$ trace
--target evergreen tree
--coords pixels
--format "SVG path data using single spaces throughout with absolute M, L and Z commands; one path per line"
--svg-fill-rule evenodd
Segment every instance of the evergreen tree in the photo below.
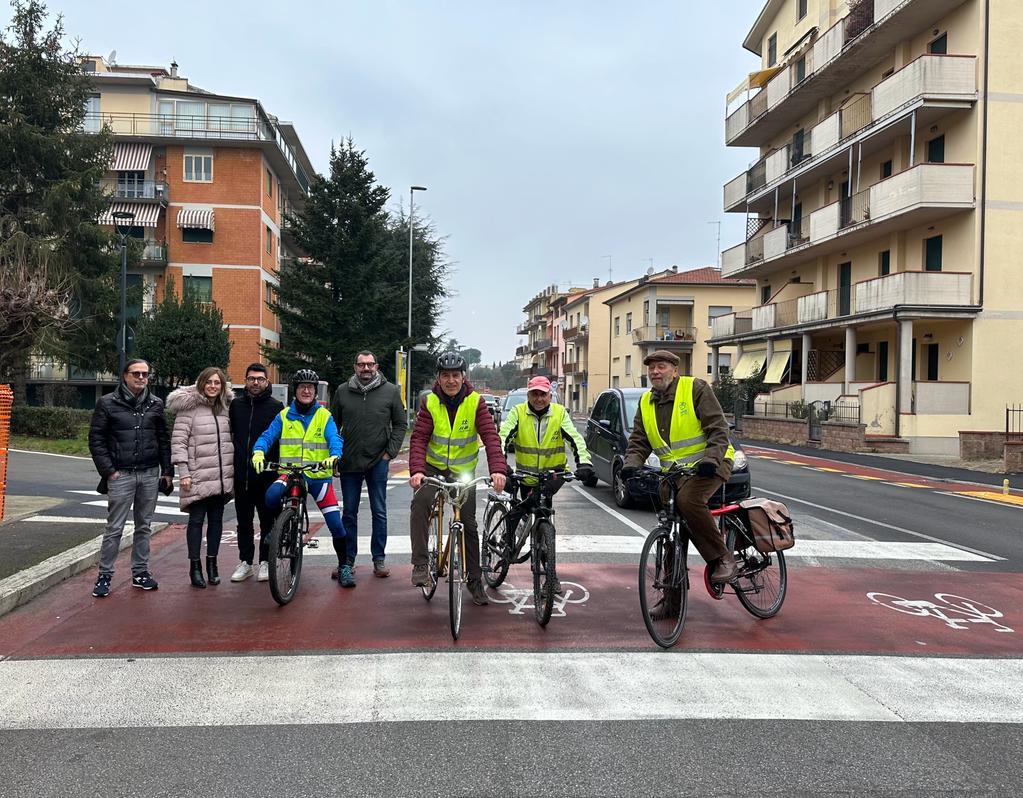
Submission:
M 193 291 L 185 291 L 180 301 L 175 291 L 173 279 L 168 277 L 164 300 L 150 313 L 139 318 L 136 345 L 137 356 L 146 360 L 154 374 L 154 383 L 169 386 L 192 384 L 205 367 L 218 366 L 226 370 L 229 362 L 231 347 L 228 330 L 224 328 L 222 312 L 214 305 L 198 302 Z
M 46 278 L 61 286 L 69 286 L 72 297 L 69 309 L 76 321 L 72 329 L 49 335 L 28 335 L 17 348 L 23 363 L 30 349 L 42 349 L 84 367 L 107 369 L 116 363 L 116 317 L 118 305 L 118 256 L 109 232 L 96 225 L 97 217 L 109 207 L 109 200 L 99 185 L 111 159 L 112 139 L 108 132 L 85 133 L 84 126 L 87 99 L 92 89 L 91 81 L 81 68 L 78 52 L 64 47 L 65 32 L 60 16 L 47 31 L 47 9 L 40 0 L 14 0 L 11 25 L 0 37 L 0 242 L 7 242 L 22 233 L 29 238 L 29 249 L 49 251 Z

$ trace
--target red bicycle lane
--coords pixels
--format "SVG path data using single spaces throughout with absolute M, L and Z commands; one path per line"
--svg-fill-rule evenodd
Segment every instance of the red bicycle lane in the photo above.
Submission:
M 481 649 L 511 651 L 640 650 L 652 648 L 639 612 L 636 563 L 562 563 L 558 572 L 567 590 L 546 630 L 533 621 L 529 568 L 516 565 L 502 589 L 489 591 L 491 604 L 477 608 L 464 596 L 461 640 L 453 641 L 448 630 L 448 586 L 443 582 L 430 603 L 409 582 L 410 566 L 393 563 L 390 579 L 375 579 L 363 565 L 357 588 L 344 590 L 328 577 L 333 557 L 306 557 L 298 596 L 286 608 L 275 605 L 266 584 L 251 580 L 197 590 L 188 583 L 182 530 L 171 528 L 153 539 L 152 569 L 161 582 L 155 593 L 129 587 L 127 553 L 122 555 L 110 597 L 99 600 L 89 595 L 95 572 L 75 576 L 0 620 L 0 656 L 18 658 L 247 653 L 276 654 L 288 653 Z M 674 651 L 707 650 L 785 653 L 841 653 L 1013 657 L 1023 655 L 1023 575 L 1007 573 L 814 567 L 791 560 L 786 601 L 777 617 L 761 621 L 748 614 L 731 594 L 716 602 L 703 589 L 702 566 L 692 568 L 693 586 L 685 631 Z

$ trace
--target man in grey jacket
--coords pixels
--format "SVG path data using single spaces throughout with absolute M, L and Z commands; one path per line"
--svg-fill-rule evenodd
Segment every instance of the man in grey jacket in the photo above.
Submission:
M 357 555 L 357 521 L 362 485 L 366 483 L 372 517 L 371 549 L 374 576 L 386 577 L 390 574 L 385 561 L 387 530 L 386 491 L 390 460 L 398 453 L 404 440 L 407 423 L 399 386 L 385 381 L 373 352 L 363 351 L 356 356 L 354 377 L 336 389 L 330 409 L 344 439 L 344 447 L 340 464 L 340 482 L 343 504 L 342 520 L 347 533 L 347 563 L 353 566 Z M 355 586 L 353 578 L 341 583 L 344 587 Z

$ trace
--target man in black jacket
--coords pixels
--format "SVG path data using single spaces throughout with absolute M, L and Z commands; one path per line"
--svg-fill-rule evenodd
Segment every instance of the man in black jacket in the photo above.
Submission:
M 89 431 L 89 446 L 93 461 L 101 477 L 100 490 L 108 493 L 108 518 L 102 541 L 98 576 L 92 595 L 98 597 L 108 596 L 123 530 L 129 513 L 134 506 L 134 530 L 132 556 L 132 586 L 145 590 L 155 590 L 159 585 L 148 571 L 151 525 L 155 512 L 158 491 L 162 482 L 165 489 L 172 488 L 172 470 L 169 438 L 162 401 L 148 390 L 149 368 L 145 361 L 135 359 L 128 361 L 117 390 L 100 398 L 95 408 Z
M 253 445 L 285 406 L 273 396 L 266 367 L 260 363 L 253 363 L 246 368 L 245 393 L 229 405 L 229 414 L 234 450 L 234 479 L 238 545 L 240 561 L 231 578 L 231 582 L 239 582 L 251 577 L 253 570 L 252 565 L 255 552 L 254 537 L 254 514 L 258 513 L 260 526 L 259 567 L 257 579 L 262 582 L 268 580 L 268 538 L 280 507 L 267 507 L 264 498 L 267 490 L 277 477 L 274 472 L 255 473 L 251 463 Z M 268 462 L 276 462 L 279 458 L 279 448 L 275 446 L 267 455 Z
M 362 351 L 356 356 L 355 373 L 351 379 L 337 388 L 330 409 L 344 439 L 344 447 L 340 464 L 340 482 L 343 500 L 343 523 L 347 532 L 347 563 L 353 566 L 357 555 L 357 518 L 363 481 L 367 486 L 372 518 L 371 550 L 374 576 L 385 577 L 389 575 L 385 560 L 387 531 L 386 490 L 390 461 L 401 449 L 407 427 L 407 419 L 398 386 L 387 381 L 379 371 L 379 366 L 372 351 Z M 342 587 L 354 587 L 354 578 L 341 582 Z

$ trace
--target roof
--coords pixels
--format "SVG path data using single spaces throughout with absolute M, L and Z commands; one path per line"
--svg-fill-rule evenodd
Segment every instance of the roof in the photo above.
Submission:
M 714 267 L 704 267 L 688 271 L 664 275 L 643 280 L 637 284 L 605 300 L 604 304 L 610 305 L 618 300 L 651 286 L 668 285 L 708 286 L 729 287 L 751 287 L 756 285 L 756 281 L 752 279 L 732 278 L 722 278 L 720 270 Z
M 762 41 L 767 31 L 769 23 L 773 21 L 778 12 L 784 4 L 784 0 L 766 0 L 765 4 L 747 35 L 743 44 L 744 48 L 757 55 L 762 55 Z

